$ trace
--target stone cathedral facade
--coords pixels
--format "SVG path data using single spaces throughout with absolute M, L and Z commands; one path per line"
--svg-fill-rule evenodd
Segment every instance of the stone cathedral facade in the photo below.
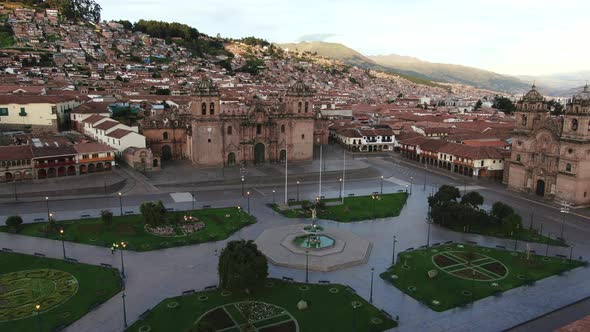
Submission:
M 533 84 L 532 89 L 517 103 L 516 120 L 516 125 L 513 138 L 511 157 L 509 163 L 508 184 L 509 188 L 517 191 L 530 192 L 552 199 L 569 202 L 575 205 L 590 205 L 590 92 L 587 84 L 581 93 L 577 94 L 566 104 L 564 117 L 553 117 L 549 114 L 545 100 Z

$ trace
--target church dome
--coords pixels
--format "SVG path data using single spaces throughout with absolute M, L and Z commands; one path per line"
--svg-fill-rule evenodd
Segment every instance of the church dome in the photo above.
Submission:
M 302 81 L 299 80 L 296 82 L 291 86 L 289 88 L 287 92 L 288 95 L 305 96 L 311 95 L 315 92 L 314 91 L 311 87 L 307 85 Z
M 198 95 L 217 95 L 218 91 L 216 86 L 210 79 L 206 78 L 205 78 L 201 80 L 200 80 L 197 85 L 196 87 L 196 91 Z
M 582 92 L 573 96 L 572 102 L 575 103 L 589 103 L 590 101 L 590 91 L 588 85 L 589 84 L 586 84 Z
M 522 100 L 526 102 L 542 102 L 544 101 L 544 97 L 537 91 L 535 84 L 533 84 L 531 90 L 525 94 Z

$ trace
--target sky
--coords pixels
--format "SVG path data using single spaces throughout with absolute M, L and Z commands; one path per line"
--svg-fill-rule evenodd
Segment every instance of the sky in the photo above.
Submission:
M 95 0 L 103 7 L 103 20 L 126 19 L 134 22 L 142 18 L 188 24 L 207 34 L 234 38 L 254 36 L 273 42 L 289 42 L 317 40 L 342 43 L 366 55 L 398 54 L 416 57 L 426 61 L 466 65 L 512 75 L 542 75 L 590 70 L 590 41 L 588 37 L 588 24 L 584 24 L 590 12 L 590 1 L 579 0 L 406 0 L 230 0 Z

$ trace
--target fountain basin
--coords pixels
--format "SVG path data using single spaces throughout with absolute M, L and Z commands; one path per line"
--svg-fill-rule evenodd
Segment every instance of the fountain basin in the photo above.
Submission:
M 292 241 L 295 245 L 301 248 L 308 249 L 323 249 L 328 248 L 334 246 L 336 241 L 330 237 L 325 235 L 305 235 L 297 237 Z

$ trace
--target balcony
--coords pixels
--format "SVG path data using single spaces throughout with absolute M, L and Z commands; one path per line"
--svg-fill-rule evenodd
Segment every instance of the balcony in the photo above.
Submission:
M 65 166 L 76 165 L 76 162 L 74 161 L 64 161 L 62 162 L 55 162 L 39 163 L 35 163 L 35 168 L 41 168 L 58 167 Z
M 79 162 L 82 163 L 86 163 L 101 162 L 105 162 L 114 161 L 114 154 L 113 156 L 103 157 L 92 158 L 80 159 Z

